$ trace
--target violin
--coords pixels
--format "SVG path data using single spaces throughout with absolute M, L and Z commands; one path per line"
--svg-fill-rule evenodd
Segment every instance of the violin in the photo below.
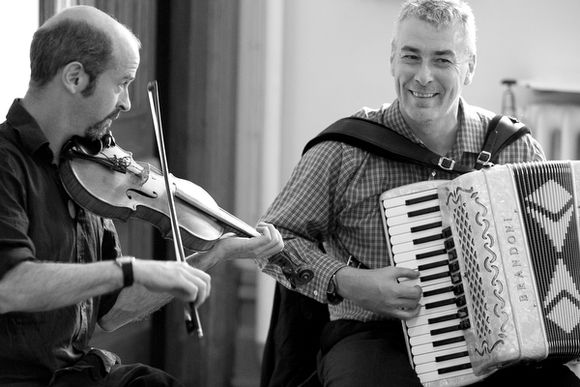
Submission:
M 158 229 L 164 238 L 172 239 L 171 219 L 168 209 L 168 201 L 162 173 L 155 167 L 147 163 L 134 160 L 131 152 L 126 151 L 115 143 L 114 137 L 109 133 L 100 140 L 91 141 L 86 138 L 75 136 L 68 140 L 61 151 L 59 171 L 64 188 L 73 200 L 86 209 L 100 216 L 125 221 L 131 218 L 136 218 L 150 223 Z M 192 251 L 205 251 L 210 249 L 225 232 L 233 232 L 239 236 L 252 237 L 260 235 L 254 228 L 221 208 L 209 193 L 195 183 L 169 175 L 183 247 Z M 285 253 L 281 252 L 269 260 L 279 265 L 293 287 L 305 284 L 313 278 L 312 270 L 295 264 Z

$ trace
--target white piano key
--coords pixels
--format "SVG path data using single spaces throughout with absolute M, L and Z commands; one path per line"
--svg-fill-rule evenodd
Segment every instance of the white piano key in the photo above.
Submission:
M 464 336 L 463 330 L 458 330 L 456 331 L 450 332 L 434 336 L 427 334 L 411 337 L 409 338 L 409 342 L 411 346 L 415 346 L 428 343 L 435 343 L 439 341 L 460 337 Z
M 439 308 L 435 311 L 426 310 L 422 309 L 419 315 L 411 319 L 405 321 L 405 325 L 409 328 L 422 325 L 428 324 L 428 320 L 439 317 L 446 316 L 450 314 L 456 314 L 457 310 L 457 306 L 452 306 L 454 307 Z
M 443 374 L 439 374 L 438 372 L 431 372 L 419 375 L 418 376 L 422 383 L 423 384 L 434 382 L 445 379 L 449 379 L 455 377 L 464 376 L 469 377 L 467 376 L 472 376 L 474 380 L 468 379 L 470 381 L 465 384 L 470 384 L 478 380 L 473 373 L 473 370 L 471 368 L 452 372 Z
M 459 326 L 461 320 L 457 318 L 455 319 L 446 321 L 432 324 L 422 325 L 407 329 L 407 334 L 411 337 L 419 336 L 427 334 L 437 339 L 437 335 L 430 334 L 434 330 L 450 327 L 455 327 Z M 460 331 L 459 327 L 457 330 Z
M 411 261 L 415 261 L 420 262 L 425 258 L 417 259 L 417 256 L 426 255 L 431 255 L 439 252 L 438 256 L 448 258 L 447 252 L 444 252 L 444 245 L 442 242 L 440 245 L 433 247 L 434 246 L 428 247 L 418 248 L 417 250 L 413 251 L 400 252 L 396 254 L 393 254 L 393 260 L 397 266 L 403 262 Z
M 412 358 L 415 365 L 423 364 L 433 362 L 435 362 L 437 357 L 449 355 L 467 351 L 467 344 L 462 344 L 464 345 L 459 345 L 455 347 L 445 349 L 445 350 L 436 351 L 424 354 L 413 356 Z
M 412 232 L 391 236 L 390 241 L 393 246 L 404 243 L 407 243 L 419 240 L 423 238 L 435 236 L 440 236 L 439 240 L 443 241 L 442 231 L 442 227 L 434 228 L 422 231 L 416 232 L 410 233 Z
M 388 232 L 391 237 L 397 235 L 407 233 L 412 233 L 411 229 L 414 228 L 423 226 L 428 225 L 434 223 L 438 223 L 442 221 L 441 216 L 439 212 L 438 216 L 434 216 L 423 219 L 418 220 L 411 222 L 398 225 L 388 228 Z
M 455 359 L 452 359 L 441 362 L 435 362 L 422 364 L 415 367 L 415 371 L 419 374 L 423 374 L 433 372 L 437 372 L 437 371 L 447 367 L 451 367 L 460 365 L 471 364 L 470 360 L 468 355 L 466 356 Z M 470 367 L 467 369 L 471 369 L 471 366 Z
M 419 221 L 428 221 L 441 218 L 440 211 L 436 210 L 438 211 L 433 211 L 429 212 L 419 215 L 409 216 L 408 213 L 403 213 L 396 215 L 391 214 L 386 216 L 387 225 L 390 227 L 405 224 L 412 222 Z
M 430 264 L 438 262 L 444 262 L 449 263 L 447 254 L 441 254 L 435 256 L 423 259 L 417 260 L 418 259 L 411 260 L 407 260 L 396 264 L 397 267 L 402 267 L 416 270 L 420 266 Z
M 442 240 L 438 240 L 420 244 L 421 245 L 416 245 L 411 242 L 403 243 L 390 247 L 393 255 L 414 251 L 418 248 L 429 248 L 435 250 L 444 248 L 444 241 Z
M 420 301 L 421 304 L 425 306 L 436 302 L 450 300 L 455 300 L 455 296 L 451 290 L 450 292 L 442 293 L 426 297 L 422 297 Z
M 444 345 L 440 345 L 436 346 L 431 342 L 427 342 L 423 344 L 417 345 L 411 347 L 411 351 L 412 355 L 419 355 L 423 354 L 430 353 L 440 350 L 445 350 L 451 348 L 455 348 L 466 344 L 464 340 L 462 341 L 452 342 Z
M 387 208 L 401 206 L 405 206 L 406 201 L 412 199 L 423 198 L 432 195 L 437 194 L 437 189 L 429 189 L 412 193 L 395 197 L 387 198 L 383 199 L 383 204 L 384 208 Z
M 427 284 L 431 285 L 432 284 L 441 284 L 449 280 L 449 277 L 444 277 L 428 280 L 430 281 L 421 281 L 421 277 L 417 278 L 419 279 L 410 279 L 400 278 L 399 280 L 400 282 L 404 282 L 409 285 L 412 286 L 416 285 L 421 286 L 423 286 Z

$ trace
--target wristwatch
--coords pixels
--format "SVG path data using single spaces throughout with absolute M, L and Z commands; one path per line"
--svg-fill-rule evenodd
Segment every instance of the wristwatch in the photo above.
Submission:
M 327 299 L 329 304 L 334 305 L 338 304 L 343 301 L 343 297 L 341 296 L 337 293 L 338 287 L 336 279 L 336 272 L 331 276 L 327 289 Z
M 115 259 L 116 264 L 122 269 L 123 275 L 123 288 L 132 286 L 134 282 L 133 267 L 133 262 L 135 261 L 135 257 L 129 256 L 123 256 Z

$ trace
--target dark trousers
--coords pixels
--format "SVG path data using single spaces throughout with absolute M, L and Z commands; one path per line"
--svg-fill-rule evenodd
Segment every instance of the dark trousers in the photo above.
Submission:
M 120 364 L 115 364 L 109 373 L 104 372 L 102 364 L 96 356 L 87 355 L 81 361 L 74 366 L 66 369 L 60 370 L 56 373 L 49 387 L 160 387 L 183 387 L 182 383 L 163 371 L 140 363 L 124 365 Z
M 339 320 L 328 323 L 323 330 L 321 338 L 321 350 L 318 363 L 318 374 L 324 387 L 336 387 L 421 386 L 420 382 L 410 364 L 400 321 L 360 323 L 355 321 Z M 522 386 L 548 386 L 569 387 L 580 386 L 580 380 L 564 364 L 546 364 L 536 365 L 519 365 L 500 370 L 473 386 L 481 387 Z

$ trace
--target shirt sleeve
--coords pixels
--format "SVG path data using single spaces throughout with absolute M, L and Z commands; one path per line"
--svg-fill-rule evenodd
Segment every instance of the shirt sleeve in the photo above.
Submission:
M 103 218 L 102 220 L 103 228 L 103 236 L 101 249 L 102 253 L 102 260 L 112 260 L 122 255 L 122 253 L 119 238 L 114 224 L 112 220 Z M 100 298 L 98 318 L 100 318 L 108 313 L 114 305 L 116 303 L 120 290 L 104 295 Z
M 321 246 L 331 237 L 336 219 L 342 208 L 341 200 L 356 167 L 348 162 L 348 152 L 344 152 L 346 145 L 336 142 L 328 141 L 316 145 L 305 154 L 295 168 L 288 182 L 266 213 L 263 220 L 276 226 L 284 238 L 286 253 L 295 265 L 311 269 L 314 275 L 310 282 L 302 286 L 297 286 L 295 290 L 320 302 L 327 302 L 326 291 L 330 278 L 344 263 L 326 254 Z M 265 259 L 258 259 L 257 264 L 263 272 L 271 276 L 288 288 L 292 287 L 279 266 Z
M 27 232 L 29 224 L 29 220 L 25 208 L 25 199 L 26 195 L 19 174 L 22 170 L 11 155 L 3 150 L 0 150 L 0 156 L 3 161 L 0 165 L 0 276 L 0 280 L 9 271 L 18 264 L 27 260 L 33 260 L 35 256 L 34 244 L 28 236 Z

